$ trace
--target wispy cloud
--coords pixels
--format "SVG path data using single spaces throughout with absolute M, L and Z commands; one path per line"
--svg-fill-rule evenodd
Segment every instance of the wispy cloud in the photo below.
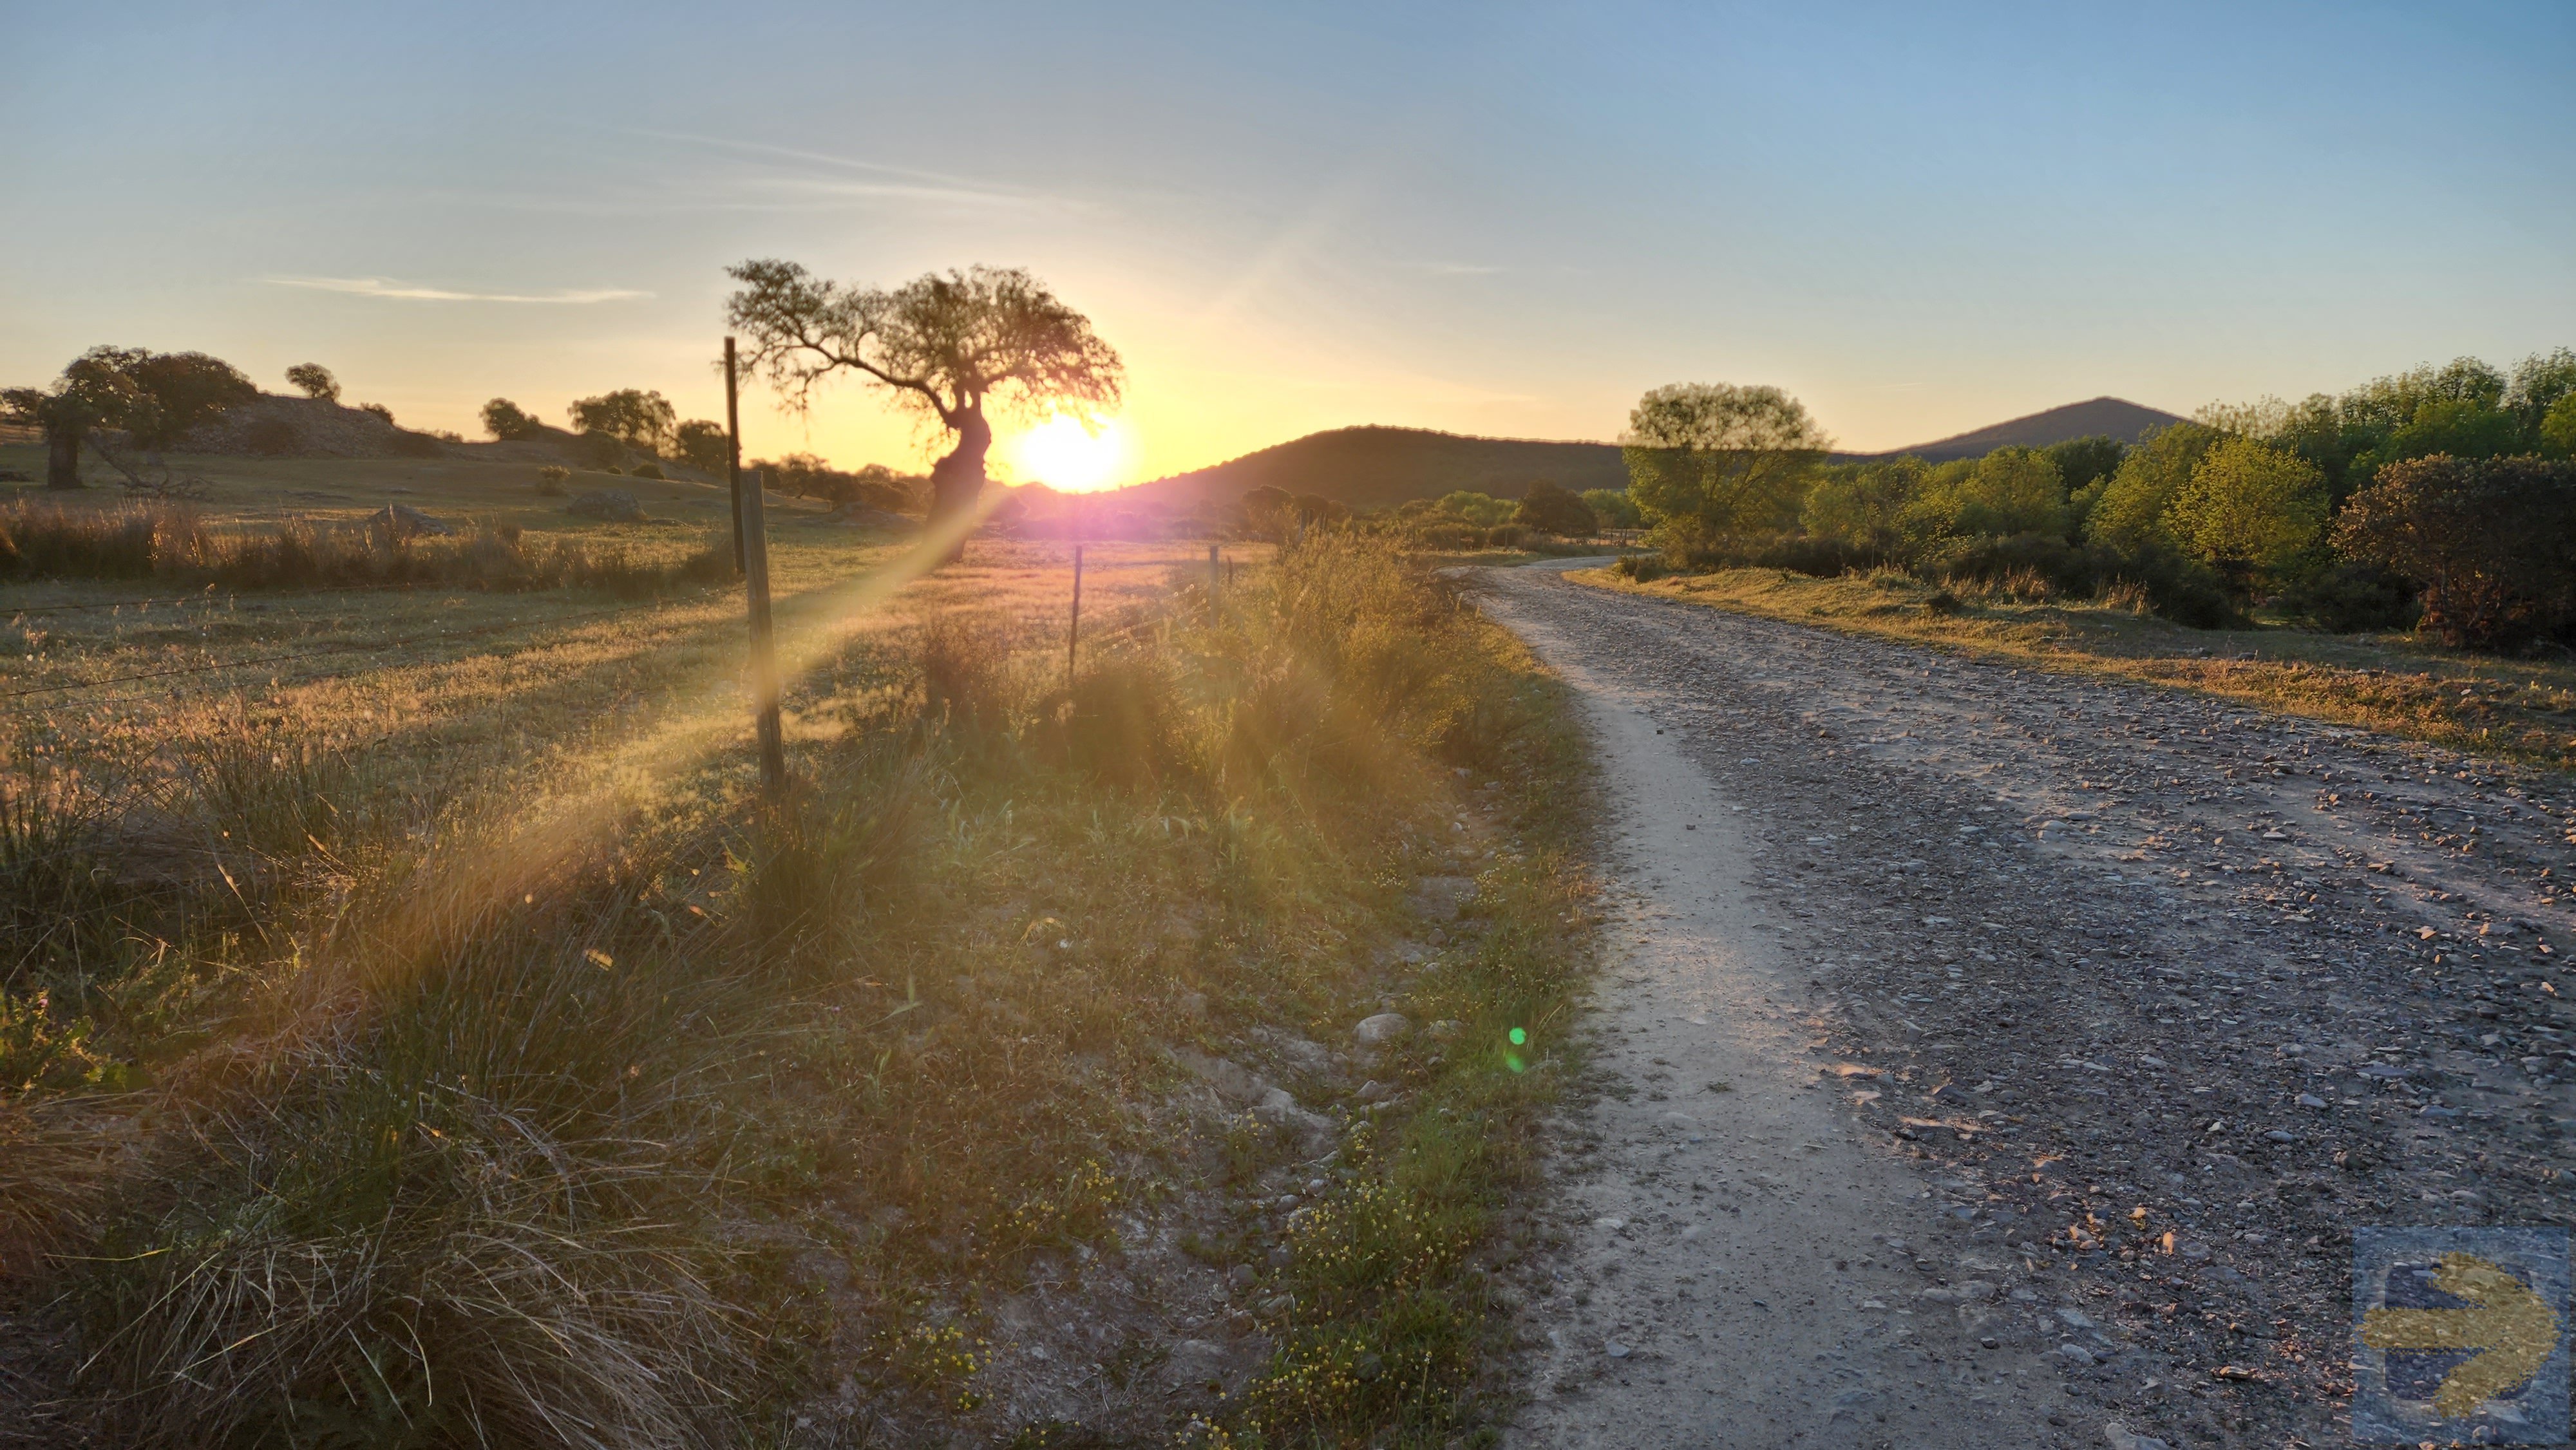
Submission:
M 790 192 L 826 201 L 885 201 L 1001 208 L 1097 209 L 1097 204 L 1065 194 L 950 173 L 898 165 L 821 151 L 698 134 L 617 127 L 634 136 L 778 162 L 789 162 L 873 179 L 787 175 L 752 176 L 739 179 L 747 186 Z
M 1479 276 L 1498 275 L 1507 270 L 1498 265 L 1435 261 L 1412 264 L 1416 269 L 1434 276 Z
M 567 289 L 546 293 L 521 294 L 475 292 L 411 285 L 380 277 L 349 278 L 272 276 L 263 280 L 274 285 L 396 300 L 555 305 L 583 305 L 644 298 L 652 294 L 628 289 Z
M 1050 205 L 1049 197 L 970 186 L 786 176 L 748 178 L 748 186 L 821 198 L 852 200 L 891 200 L 987 207 L 1026 208 Z

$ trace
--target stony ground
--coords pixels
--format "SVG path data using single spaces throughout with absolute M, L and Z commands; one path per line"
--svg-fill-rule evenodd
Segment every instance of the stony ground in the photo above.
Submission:
M 1708 819 L 1662 833 L 1618 817 L 1630 849 L 1610 862 L 1628 963 L 1604 990 L 1609 1022 L 1667 1015 L 1655 970 L 1674 885 L 1710 885 L 1763 946 L 1746 961 L 1786 966 L 1768 1007 L 1799 1015 L 1807 1061 L 1844 1143 L 1897 1164 L 1941 1229 L 1863 1266 L 1910 1266 L 1905 1299 L 1856 1289 L 1836 1312 L 1959 1322 L 1916 1337 L 1917 1398 L 2003 1385 L 2077 1445 L 2338 1443 L 2350 1387 L 2349 1230 L 2360 1225 L 2569 1225 L 2568 1129 L 2576 1124 L 2576 904 L 2576 789 L 2403 741 L 2252 712 L 2189 694 L 2036 672 L 1587 587 L 1548 567 L 1486 574 L 1487 604 L 1589 693 L 1637 716 L 1698 773 Z M 1605 1052 L 1609 1094 L 1567 1125 L 1562 1167 L 1578 1251 L 1558 1283 L 1587 1302 L 1535 1307 L 1537 1440 L 1611 1444 L 1711 1387 L 1581 1364 L 1565 1328 L 1598 1308 L 1630 1343 L 1681 1324 L 1671 1276 L 1694 1264 L 1683 1237 L 1643 1275 L 1599 1272 L 1598 1198 L 1654 1190 L 1657 1158 L 1689 1148 L 1688 1133 L 1660 1146 L 1616 1115 L 1639 1094 L 1703 1091 L 1706 1062 Z M 1696 1373 L 1753 1378 L 1779 1369 L 1757 1333 Z M 1882 1444 L 1874 1414 L 1829 1415 L 1816 1443 Z M 1980 1353 L 2056 1375 L 2045 1396 L 2004 1371 L 1962 1366 Z M 1699 1443 L 1790 1443 L 1718 1418 Z M 1579 1436 L 1552 1398 L 1571 1393 L 1602 1402 Z M 1689 1195 L 1670 1214 L 1734 1219 L 1721 1201 Z M 1759 1012 L 1756 995 L 1714 997 Z

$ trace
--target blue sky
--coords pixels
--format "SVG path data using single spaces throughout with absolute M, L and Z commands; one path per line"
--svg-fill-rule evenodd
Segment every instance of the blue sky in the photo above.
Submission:
M 2164 407 L 2328 389 L 2464 352 L 2503 362 L 2576 340 L 2576 6 L 2226 6 L 1068 5 L 50 6 L 7 0 L 11 83 L 0 91 L 10 223 L 0 227 L 0 381 L 36 382 L 95 341 L 215 351 L 274 388 L 286 364 L 318 359 L 408 423 L 474 432 L 474 408 L 498 393 L 554 418 L 572 396 L 624 386 L 660 387 L 689 415 L 713 415 L 724 264 L 769 254 L 876 283 L 970 262 L 1027 265 L 1090 315 L 1131 364 L 1127 468 L 1148 475 L 1211 461 L 1317 428 L 1369 421 L 1518 436 L 1612 438 L 1643 389 L 1680 379 L 1781 384 L 1850 448 L 1894 447 L 2102 393 Z M 853 387 L 802 419 L 754 408 L 748 446 L 918 466 L 926 439 Z

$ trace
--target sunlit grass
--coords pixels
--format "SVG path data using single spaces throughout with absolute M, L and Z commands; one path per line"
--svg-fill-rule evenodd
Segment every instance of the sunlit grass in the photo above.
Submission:
M 580 621 L 581 599 L 520 599 L 533 638 L 511 659 L 414 649 L 363 675 L 126 700 L 108 731 L 54 709 L 9 760 L 16 800 L 68 789 L 31 827 L 75 842 L 73 881 L 113 888 L 88 956 L 30 942 L 8 985 L 55 981 L 53 1034 L 119 1079 L 67 1070 L 0 1110 L 0 1274 L 51 1261 L 87 1356 L 77 1402 L 127 1444 L 234 1438 L 718 1444 L 842 1379 L 865 1386 L 863 1420 L 900 1441 L 943 1423 L 996 1439 L 1020 1429 L 990 1312 L 1031 1274 L 1154 1251 L 1124 1225 L 1256 1183 L 1313 1150 L 1184 1108 L 1170 1047 L 1226 1053 L 1254 1027 L 1339 1038 L 1380 1003 L 1468 1024 L 1450 1047 L 1419 1037 L 1375 1068 L 1408 1094 L 1339 1159 L 1353 1235 L 1296 1238 L 1264 1288 L 1279 1354 L 1236 1409 L 1137 1392 L 1104 1411 L 1102 1434 L 1167 1434 L 1194 1404 L 1253 1442 L 1298 1443 L 1378 1422 L 1432 1444 L 1476 1421 L 1495 1323 L 1475 1286 L 1554 1073 L 1582 935 L 1582 877 L 1567 861 L 1579 754 L 1550 685 L 1502 634 L 1390 553 L 1332 538 L 1277 566 L 1254 550 L 1211 602 L 1199 547 L 1096 546 L 1086 551 L 1084 663 L 1068 684 L 1062 641 L 1070 549 L 979 542 L 937 574 L 903 548 L 786 544 L 778 554 L 794 792 L 763 806 L 748 772 L 738 601 L 723 592 Z M 1437 971 L 1390 969 L 1402 891 L 1420 871 L 1479 873 L 1487 890 Z M 1322 1395 L 1306 1370 L 1350 1344 L 1409 1373 Z M 43 668 L 82 678 L 82 647 L 128 648 L 114 617 L 48 642 Z M 1490 856 L 1456 843 L 1457 793 L 1492 780 Z M 344 600 L 299 624 L 362 631 L 381 600 Z M 186 648 L 254 655 L 275 641 L 206 631 Z M 1512 1025 L 1542 1043 L 1515 1065 L 1497 1047 Z

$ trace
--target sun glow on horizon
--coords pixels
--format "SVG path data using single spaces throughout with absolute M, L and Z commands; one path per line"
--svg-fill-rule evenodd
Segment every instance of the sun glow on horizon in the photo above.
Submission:
M 1115 487 L 1130 480 L 1123 476 L 1133 469 L 1133 441 L 1124 426 L 1116 420 L 1095 420 L 1089 424 L 1074 415 L 1058 414 L 1025 431 L 1012 441 L 1009 450 L 1020 483 L 1043 483 L 1062 493 L 1089 493 Z

